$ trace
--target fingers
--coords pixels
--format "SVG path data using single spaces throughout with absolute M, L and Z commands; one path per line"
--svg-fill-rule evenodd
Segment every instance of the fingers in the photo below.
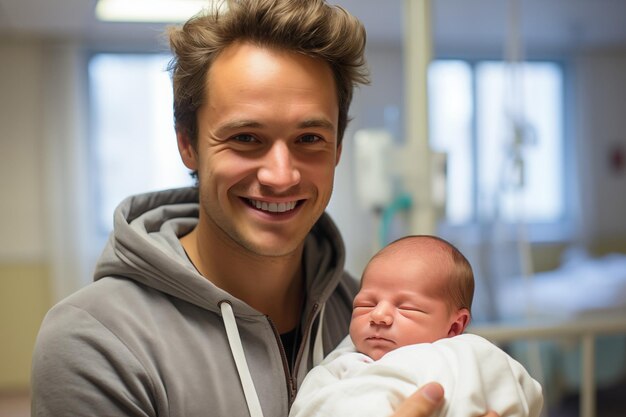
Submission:
M 482 417 L 499 417 L 499 414 L 493 411 L 490 411 L 485 415 Z
M 391 417 L 429 417 L 433 415 L 436 410 L 442 403 L 444 394 L 443 387 L 437 383 L 429 383 L 420 388 L 420 389 L 405 400 Z M 484 417 L 499 417 L 496 415 L 488 415 Z

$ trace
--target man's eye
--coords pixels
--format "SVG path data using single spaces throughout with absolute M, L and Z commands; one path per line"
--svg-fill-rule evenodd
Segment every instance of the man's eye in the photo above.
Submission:
M 322 139 L 320 136 L 312 134 L 306 134 L 308 135 L 304 135 L 299 138 L 299 141 L 305 143 L 315 143 L 321 141 Z
M 239 134 L 241 135 L 237 135 L 232 138 L 235 141 L 243 143 L 251 143 L 256 141 L 256 139 L 254 136 L 247 134 Z

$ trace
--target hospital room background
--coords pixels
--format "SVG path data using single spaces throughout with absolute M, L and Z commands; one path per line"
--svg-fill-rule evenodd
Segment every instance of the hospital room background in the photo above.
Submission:
M 475 270 L 477 284 L 472 329 L 489 336 L 524 363 L 545 388 L 547 416 L 626 416 L 626 20 L 625 0 L 335 0 L 363 20 L 368 32 L 367 57 L 373 83 L 356 91 L 329 211 L 340 228 L 347 248 L 347 269 L 357 278 L 375 249 L 407 233 L 435 233 L 450 240 L 468 256 Z M 113 207 L 125 196 L 145 191 L 193 184 L 178 158 L 172 122 L 169 79 L 165 69 L 169 58 L 162 23 L 105 22 L 94 17 L 95 1 L 59 0 L 0 0 L 0 375 L 0 416 L 27 415 L 31 349 L 43 315 L 54 303 L 89 282 L 93 265 L 111 228 Z

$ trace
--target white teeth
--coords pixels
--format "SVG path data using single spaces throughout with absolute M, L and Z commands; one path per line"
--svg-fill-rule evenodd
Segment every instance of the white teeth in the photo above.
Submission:
M 296 205 L 296 202 L 270 203 L 249 199 L 249 202 L 255 207 L 260 210 L 275 213 L 281 213 L 289 211 L 294 209 Z

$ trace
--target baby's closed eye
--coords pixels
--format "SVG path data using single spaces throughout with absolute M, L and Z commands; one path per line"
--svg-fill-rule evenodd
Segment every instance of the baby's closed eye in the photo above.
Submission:
M 405 311 L 409 311 L 416 312 L 425 313 L 427 312 L 417 306 L 407 305 L 402 305 L 398 306 L 398 309 Z

